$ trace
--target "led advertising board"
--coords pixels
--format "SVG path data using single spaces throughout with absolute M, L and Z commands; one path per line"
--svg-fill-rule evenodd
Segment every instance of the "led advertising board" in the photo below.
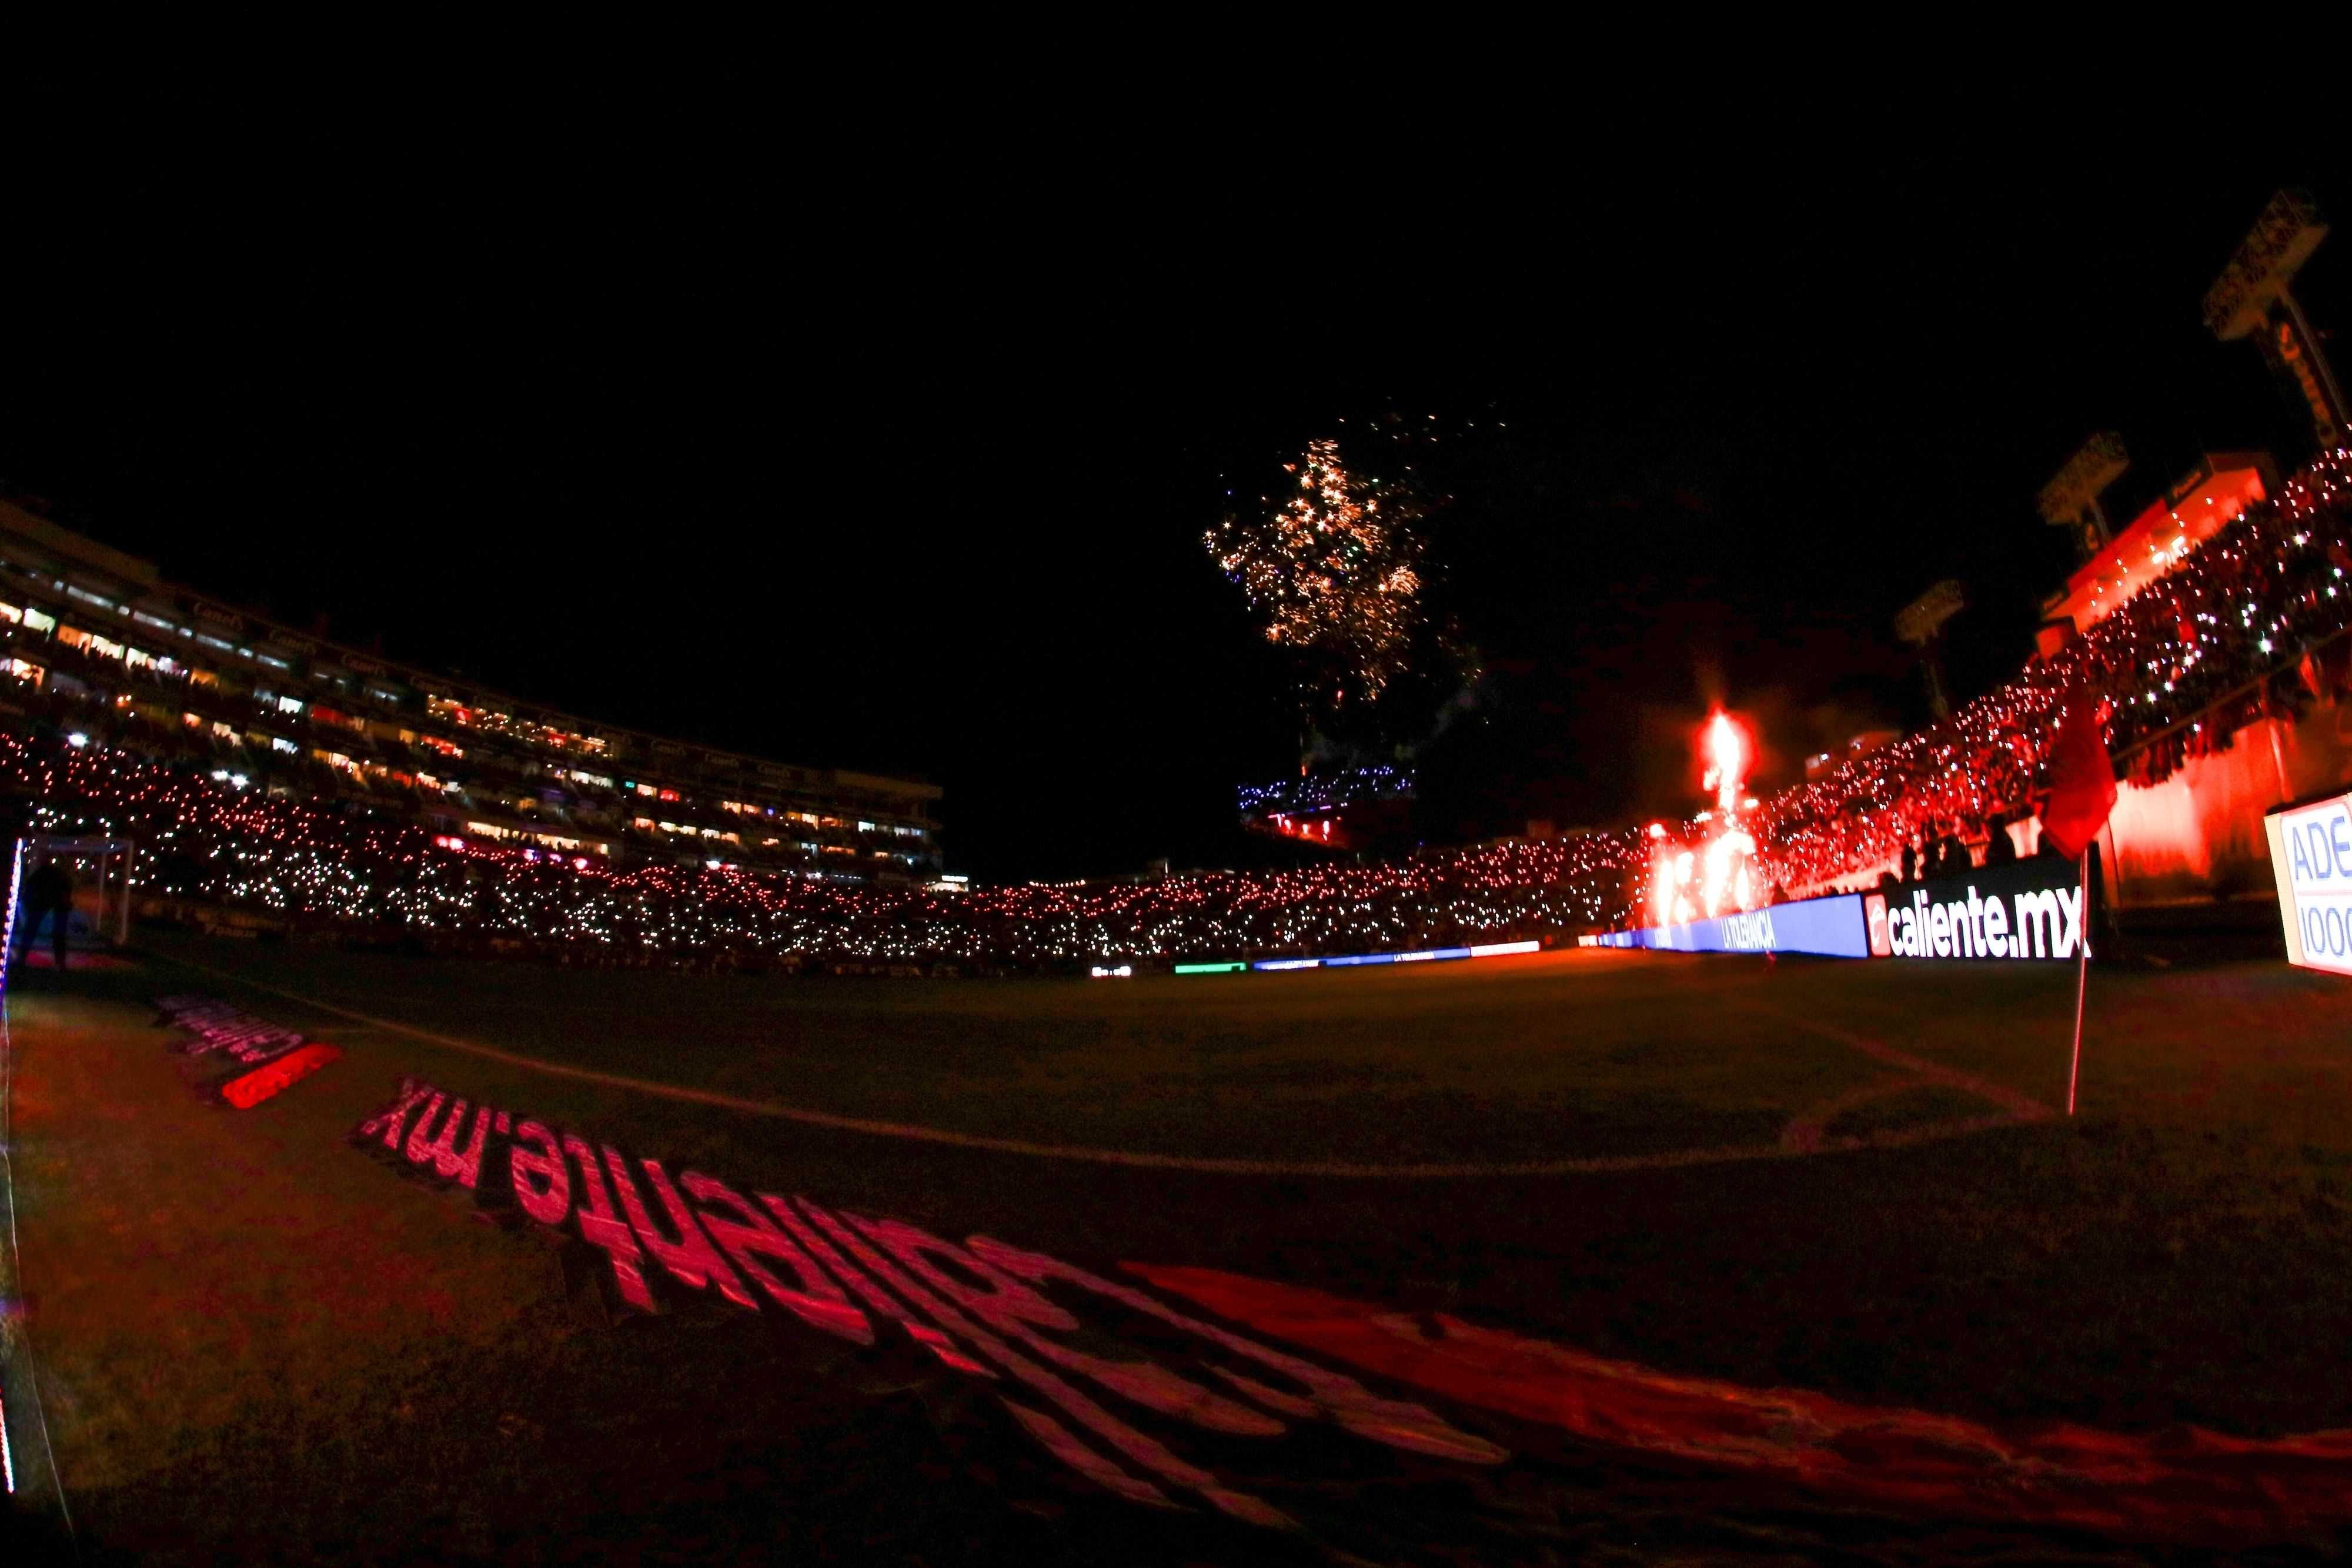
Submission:
M 1869 934 L 1860 894 L 1842 894 L 1780 904 L 1748 913 L 1700 920 L 1675 925 L 1609 934 L 1599 938 L 1600 945 L 1687 952 L 1801 953 L 1857 958 L 1870 956 Z
M 1842 894 L 1780 904 L 1752 913 L 1597 936 L 1592 945 L 1664 951 L 1804 953 L 1841 957 L 2073 959 L 2082 956 L 2089 928 L 2077 862 L 2035 859 L 1866 894 Z M 2352 873 L 2343 883 L 2352 894 Z
M 2341 795 L 2319 801 L 2266 813 L 2265 825 L 2289 958 L 2293 965 L 2352 975 L 2352 795 Z
M 2086 909 L 2078 862 L 2054 858 L 2034 858 L 1905 886 L 1887 892 L 1885 952 L 1899 959 L 2075 959 L 2084 955 L 2093 911 Z

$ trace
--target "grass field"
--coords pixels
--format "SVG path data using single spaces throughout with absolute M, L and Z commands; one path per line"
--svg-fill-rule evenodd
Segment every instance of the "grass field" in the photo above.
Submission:
M 1296 1427 L 1276 1442 L 1146 1429 L 1295 1522 L 1279 1530 L 1122 1501 L 1054 1457 L 990 1389 L 888 1332 L 863 1349 L 775 1317 L 670 1298 L 657 1316 L 614 1312 L 589 1249 L 484 1211 L 345 1142 L 404 1073 L 683 1169 L 958 1239 L 982 1234 L 1110 1276 L 1124 1263 L 1223 1271 L 1753 1390 L 1784 1388 L 2031 1433 L 2061 1419 L 2125 1435 L 2196 1427 L 2262 1439 L 2352 1425 L 2352 989 L 2273 963 L 2095 972 L 2081 1117 L 2062 1119 L 2073 975 L 2060 967 L 1845 965 L 1585 952 L 1391 970 L 1085 982 L 700 978 L 480 965 L 158 936 L 139 969 L 25 977 L 14 999 L 22 1263 L 59 1471 L 89 1555 L 186 1561 L 642 1560 L 1459 1561 L 2117 1556 L 2166 1545 L 1921 1517 L 1430 1402 L 1454 1428 L 1509 1458 L 1465 1466 Z M 201 1104 L 145 998 L 203 988 L 343 1047 L 343 1059 L 251 1113 Z M 1172 1365 L 1186 1353 L 1142 1320 L 1095 1314 L 1073 1343 L 1137 1346 Z

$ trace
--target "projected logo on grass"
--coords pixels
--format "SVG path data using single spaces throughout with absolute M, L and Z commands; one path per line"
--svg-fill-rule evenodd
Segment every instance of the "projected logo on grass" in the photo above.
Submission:
M 887 1321 L 954 1373 L 988 1380 L 1020 1427 L 1076 1474 L 1125 1498 L 1170 1508 L 1187 1491 L 1238 1520 L 1288 1526 L 1286 1513 L 1174 1451 L 1183 1428 L 1222 1438 L 1270 1439 L 1311 1422 L 1413 1456 L 1489 1466 L 1513 1455 L 1426 1408 L 1062 1260 L 974 1235 L 959 1247 L 899 1220 L 834 1213 L 803 1197 L 750 1194 L 693 1170 L 672 1180 L 664 1166 L 520 1113 L 469 1103 L 412 1076 L 349 1136 L 354 1145 L 604 1254 L 602 1278 L 623 1304 L 650 1312 L 664 1295 L 719 1297 L 744 1312 L 782 1312 L 819 1333 L 867 1347 Z M 1593 1448 L 1629 1451 L 1675 1466 L 1770 1479 L 1820 1498 L 2001 1524 L 2084 1529 L 2146 1539 L 2231 1543 L 2294 1538 L 2352 1521 L 2352 1430 L 2251 1440 L 2191 1428 L 2128 1435 L 2057 1422 L 2016 1434 L 1934 1413 L 1678 1375 L 1472 1324 L 1441 1312 L 1412 1314 L 1220 1270 L 1121 1264 L 1160 1291 L 1376 1377 L 1570 1444 L 1570 1462 L 1589 1465 Z M 1120 1342 L 1102 1322 L 1140 1319 L 1160 1360 Z M 1102 1312 L 1087 1322 L 1046 1291 Z
M 184 1054 L 198 1057 L 217 1055 L 250 1070 L 211 1081 L 202 1088 L 208 1098 L 237 1109 L 251 1109 L 340 1057 L 340 1048 L 306 1039 L 299 1031 L 274 1025 L 245 1013 L 221 998 L 184 995 L 156 998 L 155 1004 L 169 1023 L 189 1032 L 193 1038 L 177 1049 Z
M 1228 1437 L 1275 1437 L 1292 1421 L 1325 1421 L 1368 1441 L 1425 1456 L 1491 1465 L 1508 1457 L 1503 1448 L 1456 1428 L 1423 1406 L 1380 1396 L 1355 1380 L 1179 1312 L 1150 1295 L 1058 1260 L 975 1236 L 961 1247 L 897 1220 L 835 1214 L 803 1197 L 746 1193 L 696 1170 L 671 1176 L 664 1166 L 522 1114 L 470 1103 L 411 1076 L 392 1102 L 352 1131 L 352 1142 L 471 1193 L 478 1205 L 517 1212 L 604 1254 L 604 1281 L 626 1307 L 651 1312 L 664 1292 L 716 1295 L 743 1312 L 777 1311 L 860 1347 L 874 1343 L 877 1318 L 895 1324 L 947 1368 L 992 1382 L 1015 1421 L 1061 1462 L 1117 1495 L 1171 1506 L 1169 1490 L 1193 1493 L 1233 1517 L 1276 1526 L 1288 1517 L 1181 1455 L 1082 1388 L 1086 1381 L 1156 1416 Z M 1050 1285 L 1147 1316 L 1228 1360 L 1207 1369 L 1230 1393 L 1189 1379 L 1099 1333 L 1042 1292 Z

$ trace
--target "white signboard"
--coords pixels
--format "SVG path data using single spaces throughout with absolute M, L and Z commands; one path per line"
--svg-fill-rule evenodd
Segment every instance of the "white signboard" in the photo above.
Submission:
M 2296 965 L 2352 976 L 2352 796 L 2338 797 L 2268 814 L 2265 822 L 2290 961 Z

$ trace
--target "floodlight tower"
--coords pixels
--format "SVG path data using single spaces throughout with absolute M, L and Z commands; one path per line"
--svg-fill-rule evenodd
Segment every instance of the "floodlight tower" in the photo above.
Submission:
M 2036 507 L 2047 524 L 2070 530 L 2083 561 L 2088 561 L 2112 540 L 2114 531 L 2098 502 L 2099 495 L 2128 468 L 2129 462 L 2121 435 L 2114 431 L 2094 434 L 2037 495 Z
M 2291 188 L 2276 193 L 2204 298 L 2205 324 L 2223 342 L 2252 336 L 2293 402 L 2308 412 L 2318 450 L 2328 451 L 2344 444 L 2352 427 L 2352 410 L 2314 331 L 2289 285 L 2329 230 L 2309 193 Z
M 1946 579 L 1935 585 L 1896 615 L 1894 626 L 1903 641 L 1919 648 L 1927 681 L 1931 715 L 1938 721 L 1949 717 L 1951 710 L 1942 664 L 1942 627 L 1965 604 L 1962 585 L 1956 580 Z

